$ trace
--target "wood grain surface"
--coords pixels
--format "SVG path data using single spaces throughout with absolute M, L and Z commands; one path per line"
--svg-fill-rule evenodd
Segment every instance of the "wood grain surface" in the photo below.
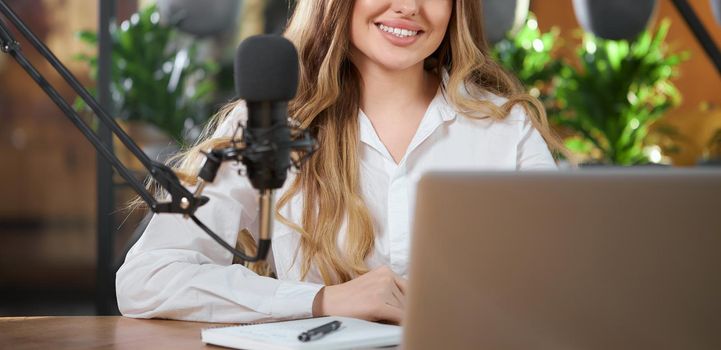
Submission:
M 202 329 L 229 325 L 165 320 L 143 320 L 112 316 L 104 317 L 83 317 L 8 317 L 0 318 L 0 349 L 134 349 L 221 349 L 214 346 L 207 346 L 200 341 L 200 333 Z

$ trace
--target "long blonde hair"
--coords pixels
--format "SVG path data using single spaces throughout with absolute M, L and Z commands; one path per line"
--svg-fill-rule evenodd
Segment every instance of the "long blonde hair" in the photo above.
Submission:
M 354 5 L 352 0 L 298 0 L 294 13 L 284 34 L 297 48 L 300 61 L 300 74 L 298 94 L 289 104 L 289 116 L 311 131 L 318 141 L 319 149 L 301 169 L 276 205 L 276 218 L 300 233 L 301 269 L 303 279 L 314 265 L 326 284 L 342 283 L 368 271 L 365 261 L 374 246 L 375 233 L 371 216 L 361 194 L 358 148 L 359 143 L 358 116 L 360 96 L 360 76 L 348 57 L 350 45 L 349 26 Z M 564 148 L 549 126 L 544 108 L 537 99 L 525 93 L 519 82 L 490 58 L 488 46 L 484 38 L 480 0 L 453 0 L 454 4 L 447 32 L 438 50 L 425 61 L 426 70 L 437 75 L 440 82 L 443 69 L 449 74 L 445 92 L 449 101 L 463 115 L 470 118 L 492 118 L 498 120 L 505 118 L 516 104 L 523 106 L 533 124 L 554 152 L 563 152 Z M 228 140 L 205 139 L 181 156 L 179 170 L 187 174 L 197 173 L 199 152 Z M 279 213 L 295 195 L 302 195 L 303 208 L 301 222 L 292 222 Z M 214 118 L 210 132 L 241 100 L 230 104 Z M 488 92 L 506 98 L 507 102 L 499 106 L 483 98 L 483 94 Z M 339 231 L 346 222 L 345 247 L 337 247 Z M 251 240 L 240 236 L 239 240 L 246 247 Z M 461 94 L 462 86 L 469 94 Z

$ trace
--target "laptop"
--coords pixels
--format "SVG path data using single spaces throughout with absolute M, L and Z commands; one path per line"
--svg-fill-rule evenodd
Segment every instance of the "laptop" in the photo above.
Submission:
M 721 170 L 628 169 L 567 172 L 483 173 L 430 173 L 420 181 L 416 200 L 403 349 L 721 349 Z

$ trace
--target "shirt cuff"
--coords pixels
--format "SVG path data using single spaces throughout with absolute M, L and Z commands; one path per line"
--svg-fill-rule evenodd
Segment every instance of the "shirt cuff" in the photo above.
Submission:
M 319 291 L 324 285 L 304 282 L 282 282 L 276 291 L 274 298 L 271 312 L 273 318 L 305 318 L 312 317 L 312 308 L 315 297 Z

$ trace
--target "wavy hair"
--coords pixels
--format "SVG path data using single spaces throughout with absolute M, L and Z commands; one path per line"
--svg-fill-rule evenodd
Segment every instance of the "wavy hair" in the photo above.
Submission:
M 300 233 L 300 251 L 302 278 L 315 266 L 326 284 L 342 283 L 368 271 L 365 261 L 374 247 L 375 232 L 372 219 L 361 193 L 358 152 L 359 138 L 358 112 L 360 104 L 360 75 L 348 57 L 350 50 L 349 29 L 354 0 L 299 0 L 284 35 L 297 47 L 300 63 L 298 95 L 289 103 L 289 116 L 305 128 L 309 128 L 319 144 L 319 149 L 302 168 L 276 204 L 276 219 Z M 442 71 L 447 71 L 449 76 L 444 92 L 450 103 L 465 117 L 503 120 L 516 105 L 521 105 L 554 154 L 566 153 L 561 142 L 551 130 L 543 107 L 539 100 L 526 93 L 518 81 L 491 59 L 483 31 L 481 2 L 476 0 L 452 0 L 454 4 L 446 34 L 439 47 L 424 63 L 424 68 L 442 80 Z M 208 138 L 212 131 L 242 100 L 231 103 L 215 116 L 203 138 L 191 149 L 178 157 L 178 170 L 186 174 L 195 174 L 199 166 L 198 152 L 228 141 Z M 301 195 L 303 205 L 301 222 L 293 222 L 281 215 L 280 211 L 295 195 Z M 239 245 L 253 252 L 252 241 L 244 229 L 238 238 Z M 482 96 L 486 93 L 491 93 L 508 99 L 499 107 Z M 338 235 L 345 222 L 345 246 L 337 247 Z M 253 269 L 268 271 L 267 266 L 259 265 Z M 186 179 L 191 184 L 194 179 L 189 175 Z

